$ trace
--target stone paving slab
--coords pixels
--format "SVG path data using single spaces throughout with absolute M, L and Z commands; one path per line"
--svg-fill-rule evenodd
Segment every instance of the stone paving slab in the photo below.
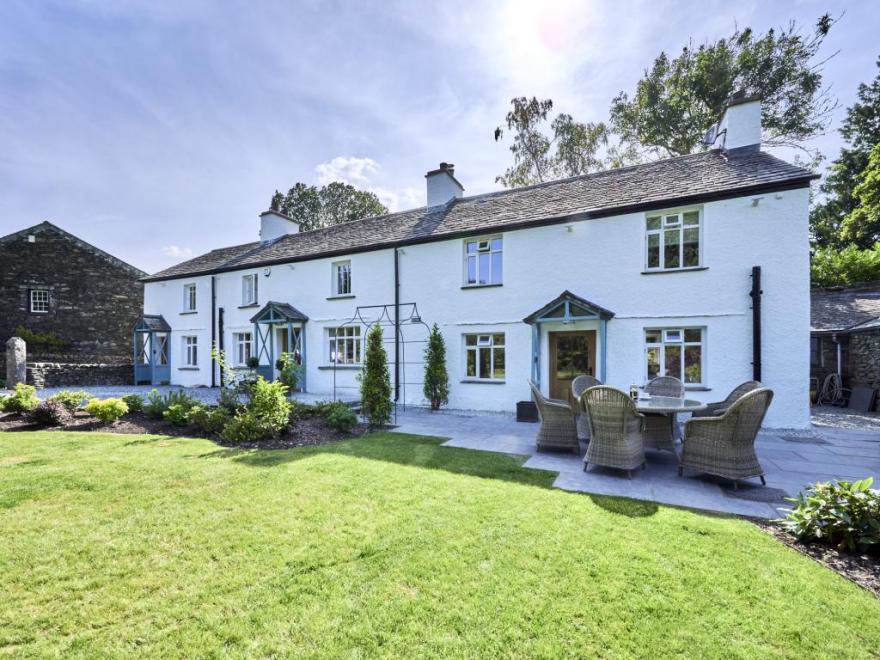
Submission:
M 791 505 L 782 498 L 795 495 L 803 488 L 817 481 L 836 478 L 857 479 L 872 476 L 880 485 L 880 434 L 871 429 L 817 427 L 807 430 L 762 430 L 756 441 L 756 451 L 766 471 L 767 486 L 762 486 L 757 479 L 740 482 L 737 491 L 725 480 L 687 470 L 684 477 L 677 477 L 677 458 L 670 452 L 647 450 L 647 469 L 633 471 L 631 480 L 624 472 L 598 467 L 583 471 L 583 443 L 580 457 L 570 453 L 536 452 L 535 440 L 539 425 L 516 422 L 512 414 L 447 411 L 432 412 L 415 407 L 398 413 L 398 432 L 445 437 L 449 446 L 527 456 L 524 467 L 558 472 L 553 485 L 564 490 L 600 495 L 618 496 L 722 513 L 770 518 L 782 515 L 781 509 Z

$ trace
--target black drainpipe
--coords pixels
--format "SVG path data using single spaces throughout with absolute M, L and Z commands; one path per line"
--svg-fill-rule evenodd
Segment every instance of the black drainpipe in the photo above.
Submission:
M 394 326 L 395 338 L 394 342 L 395 352 L 395 396 L 394 401 L 398 403 L 400 396 L 400 339 L 399 326 L 400 320 L 399 315 L 400 293 L 399 264 L 399 250 L 396 246 L 394 249 L 394 305 L 395 315 Z
M 224 308 L 220 307 L 218 310 L 218 350 L 222 352 L 224 349 Z M 220 371 L 220 387 L 225 386 L 224 377 L 224 373 L 222 369 Z
M 213 350 L 216 343 L 216 277 L 212 275 L 211 280 L 211 346 Z M 216 361 L 212 359 L 211 366 L 211 388 L 215 387 L 216 385 L 215 369 Z
M 762 377 L 762 351 L 761 328 L 761 297 L 763 292 L 761 288 L 761 266 L 753 266 L 751 275 L 752 281 L 752 288 L 750 294 L 752 301 L 753 348 L 753 380 L 761 381 Z

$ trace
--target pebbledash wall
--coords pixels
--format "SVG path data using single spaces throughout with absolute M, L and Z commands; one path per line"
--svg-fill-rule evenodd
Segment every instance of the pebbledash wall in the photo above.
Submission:
M 415 302 L 425 323 L 438 323 L 446 339 L 451 389 L 449 408 L 512 411 L 517 401 L 528 399 L 531 364 L 531 328 L 521 320 L 567 290 L 616 313 L 607 325 L 606 383 L 621 388 L 645 383 L 645 328 L 704 326 L 704 390 L 688 392 L 689 397 L 709 401 L 723 399 L 735 385 L 752 377 L 751 267 L 761 265 L 763 280 L 763 382 L 776 393 L 765 423 L 771 427 L 807 427 L 809 423 L 809 252 L 807 223 L 808 190 L 804 188 L 704 203 L 701 208 L 702 270 L 644 274 L 645 212 L 486 234 L 503 238 L 503 286 L 463 288 L 463 239 L 445 240 L 400 248 L 400 302 Z M 251 331 L 250 317 L 269 300 L 290 303 L 310 317 L 306 327 L 307 390 L 330 396 L 334 375 L 329 363 L 326 329 L 349 321 L 358 305 L 393 304 L 394 252 L 392 248 L 338 256 L 217 274 L 146 283 L 144 313 L 162 314 L 172 327 L 171 350 L 172 383 L 184 385 L 210 385 L 211 281 L 215 278 L 217 304 L 225 313 L 224 344 L 231 348 L 233 332 Z M 464 382 L 464 333 L 504 332 L 506 348 L 506 377 L 503 383 Z M 352 297 L 331 297 L 331 264 L 348 259 L 352 266 Z M 597 328 L 595 321 L 542 326 L 541 386 L 547 393 L 548 363 L 547 331 Z M 259 306 L 241 308 L 241 277 L 252 272 L 259 275 Z M 181 336 L 198 335 L 199 369 L 181 369 Z M 197 284 L 198 312 L 182 313 L 183 285 Z M 355 392 L 357 369 L 338 369 L 337 384 Z M 406 388 L 406 403 L 424 404 L 420 386 Z M 406 365 L 408 381 L 421 381 L 420 366 Z

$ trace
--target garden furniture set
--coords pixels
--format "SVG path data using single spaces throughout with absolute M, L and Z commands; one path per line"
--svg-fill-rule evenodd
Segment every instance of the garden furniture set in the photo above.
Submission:
M 584 458 L 584 471 L 592 464 L 623 470 L 631 477 L 632 470 L 646 467 L 645 449 L 671 450 L 677 458 L 679 477 L 686 468 L 732 480 L 736 489 L 739 479 L 759 477 L 764 485 L 764 472 L 754 451 L 755 440 L 774 393 L 756 381 L 748 381 L 739 385 L 722 401 L 707 403 L 685 398 L 684 385 L 679 379 L 666 376 L 655 378 L 644 387 L 644 395 L 633 398 L 623 391 L 602 384 L 592 376 L 578 376 L 572 383 L 571 390 L 574 403 L 546 398 L 534 383 L 530 385 L 541 423 L 537 439 L 538 450 L 566 450 L 580 454 L 580 439 L 588 442 Z M 690 418 L 679 426 L 677 415 L 690 412 Z

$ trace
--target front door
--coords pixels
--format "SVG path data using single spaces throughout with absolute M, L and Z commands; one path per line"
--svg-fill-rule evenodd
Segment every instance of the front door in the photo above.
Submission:
M 551 398 L 569 401 L 571 382 L 578 375 L 595 375 L 596 361 L 596 331 L 548 332 L 550 358 L 549 362 L 550 370 L 549 390 Z

